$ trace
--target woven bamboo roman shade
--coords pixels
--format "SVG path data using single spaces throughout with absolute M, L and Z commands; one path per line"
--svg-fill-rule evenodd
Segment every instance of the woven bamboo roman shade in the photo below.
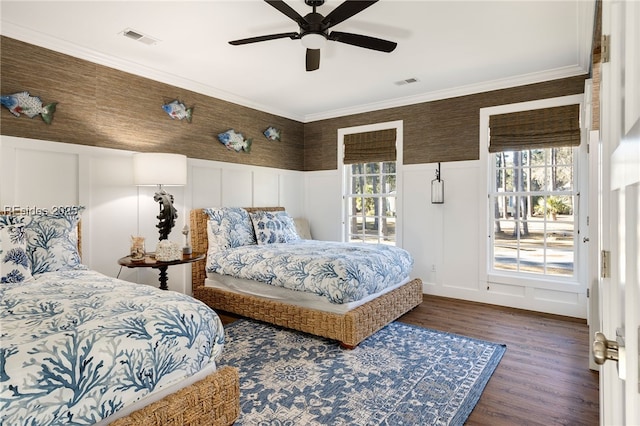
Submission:
M 580 146 L 579 104 L 569 105 L 510 113 L 506 114 L 492 115 L 490 119 L 490 141 L 489 152 L 496 152 L 569 146 Z
M 344 135 L 344 164 L 396 161 L 396 129 L 386 129 L 384 130 Z

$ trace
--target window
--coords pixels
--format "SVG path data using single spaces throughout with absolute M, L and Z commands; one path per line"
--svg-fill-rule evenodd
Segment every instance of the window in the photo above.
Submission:
M 396 160 L 402 156 L 402 121 L 395 121 L 342 129 L 338 133 L 338 151 L 342 166 L 343 188 L 343 241 L 369 243 L 378 243 L 401 246 L 401 224 L 399 211 L 400 201 L 399 190 L 401 183 L 400 165 Z
M 576 278 L 577 209 L 578 203 L 577 161 L 580 142 L 579 104 L 561 106 L 516 112 L 491 116 L 489 126 L 489 147 L 491 166 L 489 197 L 489 215 L 491 224 L 490 271 L 525 273 L 557 277 Z
M 499 271 L 511 271 L 562 277 L 573 277 L 575 273 L 576 245 L 576 208 L 579 204 L 577 200 L 575 163 L 576 147 L 559 147 L 527 150 L 503 151 L 492 154 L 494 187 L 490 193 L 490 204 L 493 208 L 492 269 Z
M 345 166 L 347 178 L 349 188 L 345 197 L 347 208 L 347 241 L 356 242 L 395 244 L 396 239 L 396 164 L 393 160 L 392 162 L 380 162 L 358 163 Z

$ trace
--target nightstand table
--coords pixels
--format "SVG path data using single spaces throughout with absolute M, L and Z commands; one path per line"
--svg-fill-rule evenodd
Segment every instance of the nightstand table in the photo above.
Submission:
M 132 260 L 130 256 L 121 257 L 118 261 L 119 265 L 129 268 L 152 268 L 157 269 L 160 271 L 159 275 L 160 289 L 166 290 L 168 289 L 167 282 L 168 281 L 167 270 L 169 266 L 191 263 L 204 259 L 206 254 L 202 253 L 194 253 L 187 255 L 183 255 L 182 259 L 170 261 L 157 261 L 154 256 L 154 253 L 147 253 L 144 258 L 144 259 L 137 261 Z

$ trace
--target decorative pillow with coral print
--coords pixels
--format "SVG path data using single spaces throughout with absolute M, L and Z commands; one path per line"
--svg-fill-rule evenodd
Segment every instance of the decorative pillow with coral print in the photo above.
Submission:
M 0 284 L 27 282 L 33 278 L 27 253 L 27 243 L 25 233 L 25 217 L 9 215 L 0 215 Z
M 71 270 L 87 269 L 86 265 L 82 265 L 78 247 L 78 226 L 80 214 L 85 208 L 78 206 L 69 206 L 44 214 L 36 214 L 28 216 L 30 220 L 25 228 L 25 232 L 27 240 L 27 253 L 30 262 L 32 275 L 37 278 L 37 275 L 49 272 Z
M 284 211 L 273 212 L 259 211 L 250 214 L 256 236 L 256 239 L 259 245 L 277 243 L 286 243 L 300 240 L 300 236 L 297 233 L 294 220 L 290 217 L 288 213 Z
M 239 208 L 221 207 L 223 208 L 206 208 L 204 210 L 210 218 L 207 225 L 208 231 L 208 236 L 209 248 L 218 251 L 248 245 L 255 245 L 256 242 L 249 214 L 245 209 Z

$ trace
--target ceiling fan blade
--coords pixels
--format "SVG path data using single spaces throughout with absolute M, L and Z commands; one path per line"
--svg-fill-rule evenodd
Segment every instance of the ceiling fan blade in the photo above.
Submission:
M 308 30 L 309 26 L 306 20 L 297 12 L 283 1 L 281 0 L 264 0 L 269 4 L 276 9 L 288 17 L 293 20 L 303 29 Z
M 322 20 L 322 26 L 326 29 L 331 27 L 355 15 L 378 1 L 379 0 L 345 0 Z
M 271 40 L 283 38 L 287 38 L 296 39 L 300 38 L 299 34 L 295 32 L 290 32 L 288 33 L 283 33 L 267 35 L 262 36 L 252 37 L 244 39 L 229 41 L 229 44 L 234 45 L 240 45 Z
M 349 33 L 348 33 L 334 31 L 329 34 L 328 39 L 356 46 L 370 49 L 389 53 L 393 51 L 396 47 L 398 43 L 373 37 Z
M 306 71 L 313 71 L 319 69 L 320 61 L 320 49 L 306 49 Z

